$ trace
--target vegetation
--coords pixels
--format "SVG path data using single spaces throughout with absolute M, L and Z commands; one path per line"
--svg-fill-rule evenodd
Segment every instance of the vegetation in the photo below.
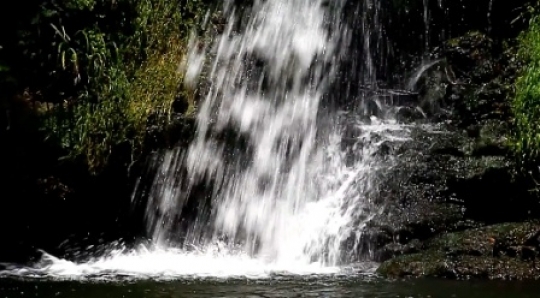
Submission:
M 514 150 L 522 165 L 523 169 L 530 169 L 532 165 L 537 165 L 540 160 L 540 52 L 540 15 L 535 14 L 531 19 L 529 29 L 522 34 L 519 41 L 519 50 L 518 55 L 523 64 L 523 68 L 515 84 L 515 95 L 512 104 L 513 113 L 515 117 L 515 133 L 512 144 Z
M 186 39 L 192 26 L 197 23 L 196 17 L 204 16 L 205 4 L 202 0 L 91 0 L 39 1 L 23 0 L 2 8 L 2 40 L 0 51 L 0 62 L 1 112 L 12 110 L 23 102 L 27 105 L 47 139 L 65 150 L 67 158 L 82 158 L 93 173 L 104 167 L 113 148 L 122 144 L 129 144 L 134 159 L 140 151 L 149 121 L 163 123 L 168 121 L 173 100 L 189 98 L 188 91 L 179 89 L 182 76 L 177 70 L 185 51 Z M 6 120 L 8 127 L 15 120 L 11 118 Z M 27 121 L 20 125 L 30 125 Z
M 191 91 L 181 89 L 182 74 L 176 71 L 185 53 L 188 34 L 204 15 L 209 1 L 203 0 L 48 0 L 44 1 L 22 0 L 14 3 L 1 3 L 0 12 L 0 87 L 0 124 L 12 129 L 34 126 L 39 128 L 47 141 L 64 149 L 65 158 L 82 158 L 92 172 L 100 171 L 107 163 L 111 152 L 118 145 L 128 145 L 135 160 L 141 150 L 148 125 L 164 125 L 169 119 L 172 103 L 176 100 L 189 101 L 190 107 L 182 110 L 188 114 L 193 110 L 193 95 Z M 515 85 L 515 96 L 512 105 L 516 128 L 512 146 L 523 165 L 535 165 L 540 159 L 540 127 L 537 121 L 540 115 L 540 15 L 531 19 L 529 29 L 521 35 L 519 56 L 525 66 Z M 394 0 L 393 5 L 403 20 L 409 18 L 403 8 L 421 10 L 423 2 L 415 0 Z M 535 10 L 528 6 L 514 22 L 526 20 Z M 29 107 L 30 115 L 12 112 L 19 106 Z M 419 20 L 419 26 L 424 27 L 423 20 Z

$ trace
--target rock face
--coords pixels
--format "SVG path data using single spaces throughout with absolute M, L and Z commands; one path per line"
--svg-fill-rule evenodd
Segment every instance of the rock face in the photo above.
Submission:
M 511 118 L 509 106 L 509 86 L 515 76 L 516 66 L 510 51 L 495 47 L 491 40 L 480 33 L 472 32 L 460 38 L 450 40 L 440 54 L 446 61 L 429 76 L 441 78 L 446 76 L 446 80 L 431 81 L 423 80 L 424 96 L 430 96 L 436 108 L 432 118 L 442 121 L 437 125 L 413 131 L 411 141 L 394 150 L 400 158 L 392 176 L 382 181 L 388 191 L 383 194 L 387 203 L 385 212 L 371 224 L 367 235 L 375 245 L 371 249 L 374 259 L 383 262 L 378 273 L 388 276 L 438 276 L 461 278 L 468 276 L 492 278 L 535 278 L 539 273 L 534 262 L 538 249 L 537 237 L 540 227 L 537 223 L 525 222 L 540 215 L 540 210 L 537 198 L 529 190 L 533 187 L 516 173 L 514 161 L 507 146 L 511 128 Z M 445 92 L 432 92 L 436 88 Z
M 410 143 L 405 144 L 394 153 L 402 156 L 392 175 L 385 183 L 389 191 L 385 193 L 387 205 L 385 211 L 369 228 L 369 236 L 375 244 L 373 257 L 378 261 L 385 261 L 378 272 L 387 276 L 425 275 L 461 278 L 467 276 L 498 278 L 533 278 L 537 273 L 529 261 L 536 258 L 538 244 L 533 236 L 540 231 L 540 226 L 535 223 L 518 223 L 539 216 L 538 200 L 528 192 L 528 186 L 515 176 L 513 160 L 504 154 L 505 149 L 496 138 L 486 136 L 490 125 L 484 124 L 478 135 L 472 137 L 465 131 L 433 131 L 418 130 Z M 509 241 L 511 235 L 518 235 L 515 240 Z M 505 222 L 518 222 L 511 225 Z
M 387 203 L 386 210 L 372 226 L 371 231 L 380 236 L 380 231 L 385 231 L 382 243 L 383 248 L 376 257 L 381 261 L 393 255 L 388 253 L 395 250 L 395 244 L 406 245 L 411 241 L 423 241 L 441 233 L 472 228 L 495 222 L 524 219 L 535 206 L 525 204 L 525 200 L 528 196 L 526 189 L 512 177 L 513 162 L 504 155 L 481 155 L 472 150 L 481 137 L 474 138 L 468 137 L 466 132 L 450 131 L 443 127 L 433 127 L 429 130 L 417 129 L 413 134 L 412 140 L 398 148 L 394 154 L 400 155 L 399 162 L 392 174 L 382 181 L 388 191 L 383 194 Z M 389 250 L 383 246 L 389 238 L 393 248 Z

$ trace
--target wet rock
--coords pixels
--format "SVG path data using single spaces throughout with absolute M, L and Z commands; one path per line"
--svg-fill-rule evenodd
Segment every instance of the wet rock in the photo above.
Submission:
M 388 203 L 385 215 L 389 219 L 378 221 L 382 225 L 390 225 L 383 231 L 391 231 L 393 237 L 400 235 L 399 244 L 404 245 L 413 238 L 422 241 L 440 234 L 511 220 L 523 220 L 535 208 L 514 174 L 515 166 L 506 146 L 509 133 L 508 92 L 506 85 L 512 79 L 511 54 L 506 53 L 488 36 L 479 32 L 470 32 L 462 36 L 448 41 L 441 49 L 440 56 L 446 60 L 436 68 L 431 69 L 422 83 L 424 97 L 428 100 L 428 95 L 438 94 L 432 104 L 445 114 L 445 124 L 425 129 L 419 129 L 412 132 L 412 141 L 403 145 L 397 152 L 400 157 L 391 177 L 385 182 L 391 190 L 387 195 Z M 387 257 L 386 248 L 381 251 L 381 258 Z M 403 113 L 403 118 L 410 116 Z
M 472 79 L 477 79 L 482 80 L 486 76 L 491 75 L 492 67 L 492 57 L 493 53 L 492 49 L 494 45 L 493 40 L 488 36 L 478 31 L 470 31 L 464 35 L 448 40 L 443 47 L 444 54 L 450 65 L 454 66 L 454 73 L 459 76 L 461 75 L 466 76 Z
M 407 90 L 388 90 L 388 97 L 391 101 L 393 105 L 398 106 L 414 108 L 418 106 L 419 96 L 416 92 L 412 92 Z
M 377 269 L 376 273 L 385 277 L 394 278 L 411 276 L 415 277 L 424 276 L 447 277 L 455 277 L 455 273 L 449 268 L 449 264 L 445 261 L 445 257 L 443 253 L 435 252 L 428 253 L 419 253 L 400 256 L 384 263 Z
M 538 211 L 538 206 L 519 180 L 514 177 L 515 165 L 511 158 L 504 155 L 490 154 L 477 154 L 472 148 L 481 141 L 492 144 L 498 148 L 504 144 L 504 136 L 497 121 L 478 124 L 476 134 L 445 125 L 433 126 L 424 129 L 418 128 L 411 132 L 411 140 L 392 150 L 394 156 L 399 156 L 397 163 L 391 170 L 389 175 L 381 181 L 385 191 L 380 194 L 386 205 L 384 211 L 370 225 L 372 239 L 377 239 L 374 250 L 376 260 L 383 261 L 395 256 L 414 251 L 410 246 L 417 248 L 416 241 L 423 242 L 442 234 L 469 229 L 500 222 L 524 220 Z M 386 236 L 377 235 L 382 233 Z
M 402 123 L 412 123 L 426 118 L 425 114 L 418 108 L 406 107 L 402 107 L 397 111 L 396 116 L 397 120 Z
M 145 149 L 148 151 L 152 151 L 161 148 L 169 148 L 180 143 L 180 142 L 184 145 L 188 144 L 193 138 L 195 131 L 195 118 L 190 116 L 186 116 L 182 114 L 173 114 L 170 119 L 170 120 L 165 123 L 157 123 L 149 124 L 147 130 L 145 138 Z
M 379 252 L 378 258 L 383 259 L 388 259 L 402 255 L 407 254 L 411 254 L 420 252 L 422 248 L 422 244 L 420 240 L 414 239 L 405 244 L 401 244 L 398 242 L 393 242 L 386 245 L 382 248 Z
M 385 276 L 438 276 L 454 278 L 476 277 L 481 278 L 524 279 L 536 278 L 540 273 L 536 268 L 536 260 L 540 251 L 540 229 L 537 223 L 525 222 L 540 215 L 540 205 L 536 196 L 530 192 L 531 184 L 518 173 L 515 161 L 508 147 L 512 117 L 510 108 L 511 86 L 516 77 L 517 65 L 514 48 L 505 48 L 481 32 L 470 32 L 449 41 L 441 48 L 440 57 L 446 60 L 437 68 L 432 68 L 420 82 L 421 93 L 428 100 L 431 93 L 437 95 L 433 101 L 439 111 L 432 109 L 430 119 L 441 120 L 441 124 L 412 130 L 411 139 L 393 152 L 400 157 L 389 178 L 382 182 L 389 190 L 382 194 L 387 202 L 385 211 L 371 226 L 377 235 L 371 235 L 376 241 L 375 254 L 379 261 L 385 261 L 378 271 Z
M 459 232 L 450 233 L 436 237 L 425 244 L 425 251 L 413 254 L 399 256 L 384 263 L 380 266 L 377 272 L 382 275 L 389 277 L 422 276 L 461 278 L 518 279 L 537 279 L 540 273 L 535 261 L 538 255 L 536 247 L 523 245 L 531 234 L 540 231 L 540 226 L 538 222 L 527 222 L 523 223 L 507 223 L 495 225 Z
M 374 153 L 375 157 L 376 156 L 382 157 L 391 155 L 393 152 L 393 148 L 389 141 L 383 141 L 385 142 L 381 143 L 379 147 L 377 152 Z
M 376 100 L 366 100 L 364 104 L 363 109 L 364 115 L 368 117 L 373 116 L 379 117 L 382 115 L 382 111 L 379 105 Z
M 186 114 L 189 108 L 189 104 L 188 100 L 181 96 L 177 95 L 175 99 L 172 103 L 171 108 L 174 113 L 179 114 Z
M 451 108 L 453 117 L 462 127 L 475 125 L 480 121 L 492 119 L 507 121 L 511 118 L 510 106 L 511 87 L 516 77 L 517 62 L 515 58 L 515 48 L 504 48 L 483 33 L 473 31 L 459 37 L 447 41 L 438 54 L 446 59 L 447 64 L 444 71 L 448 80 L 444 102 Z
M 479 157 L 486 156 L 498 156 L 503 157 L 510 156 L 511 153 L 508 147 L 508 140 L 510 133 L 510 129 L 508 121 L 505 121 L 493 119 L 487 119 L 489 120 L 480 121 L 476 124 L 470 126 L 466 129 L 469 139 L 465 149 L 471 156 Z

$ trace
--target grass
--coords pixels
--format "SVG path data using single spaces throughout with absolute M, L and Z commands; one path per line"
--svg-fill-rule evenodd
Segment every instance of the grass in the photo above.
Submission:
M 181 88 L 183 75 L 177 71 L 185 53 L 189 31 L 197 24 L 196 16 L 203 16 L 206 5 L 203 1 L 131 0 L 117 0 L 113 6 L 109 0 L 70 0 L 64 2 L 62 7 L 51 5 L 52 1 L 46 1 L 35 20 L 41 28 L 38 33 L 29 29 L 23 34 L 30 39 L 34 36 L 42 42 L 28 43 L 25 50 L 31 52 L 38 64 L 49 68 L 47 73 L 37 77 L 49 82 L 47 88 L 55 91 L 41 100 L 51 102 L 54 107 L 39 110 L 43 128 L 54 141 L 68 152 L 67 158 L 83 158 L 91 172 L 96 173 L 105 167 L 113 149 L 121 144 L 129 143 L 135 160 L 140 153 L 150 118 L 157 124 L 163 125 L 169 120 L 173 101 L 178 98 L 189 99 L 190 105 L 188 112 L 193 110 L 192 92 Z M 36 63 L 28 62 L 33 67 L 37 67 Z
M 519 40 L 519 50 L 518 55 L 524 66 L 515 84 L 515 94 L 512 104 L 512 108 L 514 116 L 515 131 L 512 143 L 512 147 L 524 170 L 538 164 L 540 160 L 540 16 L 533 16 L 530 22 L 530 26 L 528 30 L 522 34 Z

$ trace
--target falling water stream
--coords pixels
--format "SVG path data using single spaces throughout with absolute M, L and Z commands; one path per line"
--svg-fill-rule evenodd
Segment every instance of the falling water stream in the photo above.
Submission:
M 363 86 L 369 86 L 371 92 L 355 92 L 350 99 L 357 108 L 345 110 L 333 105 L 335 79 L 349 64 L 352 28 L 341 19 L 346 0 L 327 1 L 319 0 L 256 0 L 248 13 L 239 14 L 232 3 L 226 2 L 223 12 L 228 18 L 228 24 L 220 35 L 209 38 L 193 36 L 191 49 L 183 68 L 186 74 L 186 84 L 204 84 L 206 92 L 198 108 L 196 136 L 188 148 L 176 148 L 165 152 L 148 199 L 146 220 L 152 243 L 135 249 L 114 249 L 104 255 L 78 262 L 61 259 L 44 253 L 41 261 L 31 267 L 8 266 L 2 274 L 72 278 L 110 275 L 140 278 L 172 278 L 194 276 L 233 277 L 243 276 L 260 278 L 277 274 L 334 274 L 372 269 L 369 251 L 362 250 L 364 226 L 384 210 L 385 204 L 378 198 L 380 177 L 391 170 L 396 156 L 381 153 L 381 147 L 395 146 L 409 139 L 410 126 L 397 122 L 395 112 L 401 95 L 377 89 L 374 53 L 384 42 L 380 26 L 376 26 L 380 7 L 375 0 L 364 1 L 361 34 L 364 38 L 362 56 L 354 58 L 355 63 L 362 71 Z M 198 200 L 198 214 L 181 233 L 176 227 L 189 200 Z M 197 185 L 205 185 L 206 195 L 198 198 L 193 194 Z

